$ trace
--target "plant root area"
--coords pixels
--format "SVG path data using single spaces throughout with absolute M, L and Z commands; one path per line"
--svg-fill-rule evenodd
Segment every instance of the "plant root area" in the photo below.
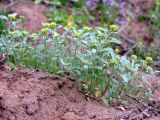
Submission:
M 137 112 L 132 109 L 121 110 L 114 107 L 105 107 L 101 101 L 91 100 L 89 103 L 86 99 L 85 95 L 79 91 L 75 84 L 75 82 L 71 80 L 67 77 L 60 77 L 47 73 L 39 71 L 32 70 L 26 69 L 17 70 L 4 72 L 5 71 L 0 71 L 0 120 L 119 120 L 124 117 L 126 120 L 130 118 L 130 116 L 134 116 L 139 115 L 139 113 L 135 114 Z M 152 116 L 151 120 L 159 120 L 160 116 Z

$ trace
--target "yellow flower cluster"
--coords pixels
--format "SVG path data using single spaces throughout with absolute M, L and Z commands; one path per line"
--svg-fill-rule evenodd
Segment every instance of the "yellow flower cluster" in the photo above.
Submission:
M 117 25 L 110 25 L 110 31 L 115 32 L 117 32 L 119 28 L 119 26 Z
M 73 37 L 80 38 L 82 34 L 79 32 L 77 32 L 73 34 Z
M 135 60 L 137 59 L 137 56 L 133 54 L 132 56 L 131 54 L 131 58 Z
M 15 13 L 13 14 L 8 14 L 8 18 L 11 20 L 16 20 L 16 18 L 17 14 Z
M 56 27 L 57 25 L 57 23 L 56 22 L 52 22 L 50 23 L 44 23 L 42 24 L 44 27 L 52 29 Z
M 84 26 L 83 28 L 84 32 L 88 32 L 93 29 L 87 26 Z
M 149 66 L 146 68 L 147 72 L 153 72 L 153 68 Z
M 115 51 L 115 53 L 118 53 L 116 54 L 120 53 L 120 49 L 116 48 Z
M 104 39 L 105 38 L 105 34 L 101 33 L 98 33 L 96 37 L 98 38 L 96 39 Z
M 25 16 L 21 16 L 19 17 L 21 20 L 25 20 Z
M 26 36 L 30 33 L 28 31 L 22 31 L 23 36 Z
M 153 62 L 153 59 L 150 57 L 146 57 L 145 60 L 147 64 L 149 64 Z
M 45 36 L 46 35 L 48 34 L 48 30 L 46 28 L 42 28 L 40 31 L 41 34 Z
M 57 23 L 55 22 L 51 22 L 50 24 L 50 28 L 55 28 L 57 25 Z

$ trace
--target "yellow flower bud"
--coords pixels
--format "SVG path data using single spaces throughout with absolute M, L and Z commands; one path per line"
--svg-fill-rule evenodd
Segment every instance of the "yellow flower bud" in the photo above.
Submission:
M 153 68 L 149 66 L 146 68 L 147 72 L 153 72 Z
M 136 58 L 137 60 L 137 56 L 135 55 L 131 55 L 131 58 L 135 60 Z
M 40 31 L 41 34 L 43 35 L 47 35 L 48 34 L 48 30 L 44 28 L 43 27 Z
M 119 28 L 119 26 L 117 25 L 110 25 L 110 31 L 115 32 L 117 32 Z
M 106 36 L 102 33 L 98 33 L 100 34 L 97 34 L 97 39 L 104 39 L 105 37 Z
M 49 24 L 49 28 L 54 28 L 58 25 L 57 24 L 56 22 L 52 22 Z
M 25 37 L 26 36 L 30 33 L 27 31 L 22 31 L 22 33 Z
M 82 34 L 79 32 L 77 32 L 73 34 L 73 37 L 80 38 Z
M 85 26 L 84 25 L 83 30 L 86 32 L 90 32 L 88 31 L 92 30 L 92 28 Z
M 16 20 L 16 15 L 18 14 L 15 13 L 13 14 L 9 14 L 8 17 L 10 20 Z
M 146 57 L 145 60 L 147 64 L 149 64 L 153 62 L 153 59 L 150 57 Z
M 117 54 L 121 52 L 120 51 L 117 47 L 115 50 L 115 54 L 116 52 Z
M 50 24 L 48 23 L 42 23 L 43 26 L 47 28 L 50 28 Z
M 21 16 L 19 17 L 21 20 L 25 20 L 25 16 Z

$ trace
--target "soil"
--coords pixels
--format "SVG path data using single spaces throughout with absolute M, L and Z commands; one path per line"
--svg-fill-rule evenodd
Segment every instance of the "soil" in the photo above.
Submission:
M 132 6 L 131 8 L 130 6 L 123 8 L 120 9 L 121 13 L 126 12 L 124 13 L 128 13 L 132 15 L 131 21 L 129 23 L 125 28 L 126 29 L 122 29 L 124 30 L 119 33 L 125 36 L 129 39 L 133 41 L 133 42 L 136 41 L 144 41 L 145 44 L 149 46 L 153 40 L 153 36 L 149 30 L 149 25 L 148 21 L 138 21 L 137 17 L 140 15 L 144 15 L 148 13 L 151 8 L 152 8 L 154 4 L 154 0 L 128 0 L 129 2 Z M 124 40 L 123 38 L 122 40 Z
M 132 108 L 124 110 L 118 109 L 113 108 L 115 107 L 105 107 L 102 102 L 93 100 L 92 99 L 89 103 L 83 93 L 79 92 L 76 86 L 74 81 L 72 81 L 67 77 L 62 78 L 48 73 L 33 70 L 25 69 L 12 71 L 5 72 L 3 71 L 0 72 L 0 120 L 119 120 L 123 117 L 127 115 L 131 115 L 132 110 L 132 116 L 138 113 L 135 106 L 131 105 L 127 106 Z M 158 120 L 160 117 L 154 116 L 154 120 Z M 152 118 L 149 120 L 153 120 Z
M 0 0 L 0 11 L 2 11 L 5 7 L 8 3 L 9 5 L 9 1 L 5 0 Z
M 114 113 L 120 114 L 112 108 L 106 109 L 101 103 L 96 101 L 88 102 L 83 94 L 79 92 L 77 88 L 75 87 L 74 82 L 66 78 L 61 78 L 57 76 L 42 72 L 38 72 L 30 70 L 24 69 L 26 70 L 18 70 L 11 72 L 0 72 L 0 120 L 92 120 L 90 119 L 97 120 L 101 120 L 114 119 L 115 117 Z
M 21 15 L 25 16 L 25 20 L 22 25 L 21 25 L 17 27 L 22 28 L 30 32 L 31 33 L 38 32 L 42 26 L 42 23 L 44 23 L 48 21 L 47 16 L 46 18 L 45 12 L 47 9 L 47 7 L 45 5 L 33 4 L 33 2 L 25 1 L 21 1 L 23 2 L 18 2 L 20 3 L 16 4 L 12 7 L 11 6 L 11 11 L 15 12 L 19 15 Z

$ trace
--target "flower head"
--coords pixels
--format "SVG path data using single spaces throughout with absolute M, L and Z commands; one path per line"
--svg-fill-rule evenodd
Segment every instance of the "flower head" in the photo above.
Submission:
M 22 31 L 23 36 L 26 36 L 30 33 L 28 31 Z
M 73 37 L 80 38 L 82 34 L 79 32 L 77 32 L 73 34 Z
M 93 29 L 87 26 L 84 26 L 83 28 L 84 32 L 88 32 Z
M 51 22 L 49 25 L 50 28 L 55 28 L 57 25 L 57 23 L 55 22 Z
M 25 20 L 25 16 L 21 16 L 19 17 L 21 20 Z
M 115 51 L 115 53 L 118 53 L 116 54 L 120 53 L 120 49 L 116 48 Z
M 8 14 L 8 18 L 11 20 L 16 20 L 16 18 L 17 14 L 15 13 L 11 14 Z
M 42 23 L 43 26 L 47 28 L 50 28 L 50 24 L 48 23 Z
M 101 33 L 98 33 L 96 37 L 98 38 L 96 39 L 104 39 L 105 38 L 105 34 Z
M 153 72 L 153 68 L 149 66 L 146 68 L 147 72 Z
M 137 56 L 133 54 L 132 56 L 131 54 L 131 58 L 135 60 L 137 59 Z
M 48 34 L 48 30 L 46 28 L 42 28 L 40 31 L 41 34 L 43 35 L 47 35 Z
M 119 27 L 118 25 L 110 25 L 110 31 L 115 32 L 117 32 Z
M 149 64 L 153 62 L 153 59 L 150 57 L 146 57 L 145 60 L 147 64 Z
M 49 23 L 43 23 L 42 25 L 47 28 L 54 28 L 58 25 L 57 24 L 56 22 L 53 22 Z

